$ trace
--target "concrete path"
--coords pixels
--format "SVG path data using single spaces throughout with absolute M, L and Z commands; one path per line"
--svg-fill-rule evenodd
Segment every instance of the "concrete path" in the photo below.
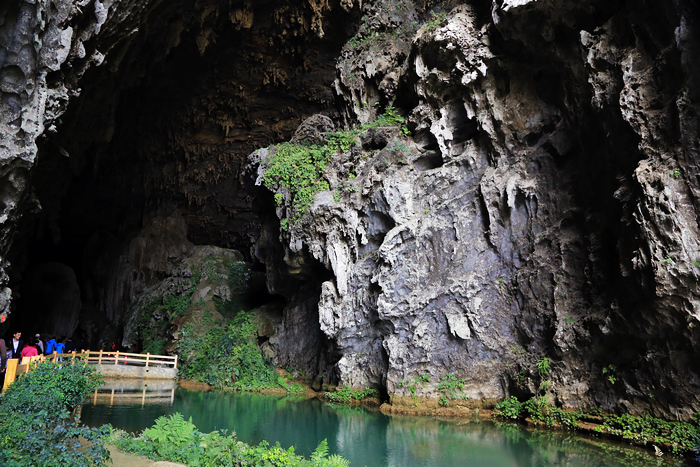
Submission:
M 105 446 L 109 449 L 112 462 L 110 465 L 113 467 L 188 467 L 184 464 L 175 463 L 164 461 L 160 461 L 156 462 L 144 457 L 120 452 L 112 445 Z

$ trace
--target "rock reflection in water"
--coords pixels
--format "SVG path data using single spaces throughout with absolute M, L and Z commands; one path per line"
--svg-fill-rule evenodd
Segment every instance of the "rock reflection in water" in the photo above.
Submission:
M 465 466 L 484 467 L 595 466 L 678 466 L 691 465 L 668 456 L 657 458 L 648 452 L 613 442 L 544 431 L 528 431 L 519 426 L 476 420 L 471 421 L 389 416 L 370 409 L 333 405 L 316 400 L 296 400 L 253 394 L 192 391 L 178 388 L 172 404 L 143 404 L 139 400 L 131 405 L 86 404 L 83 409 L 83 422 L 93 426 L 108 423 L 128 431 L 139 431 L 150 426 L 158 416 L 179 412 L 193 421 L 201 432 L 217 430 L 235 431 L 239 440 L 253 444 L 266 440 L 273 444 L 277 442 L 284 448 L 295 446 L 297 453 L 308 456 L 323 439 L 327 439 L 331 453 L 337 453 L 349 459 L 353 466 L 382 467 L 438 467 Z

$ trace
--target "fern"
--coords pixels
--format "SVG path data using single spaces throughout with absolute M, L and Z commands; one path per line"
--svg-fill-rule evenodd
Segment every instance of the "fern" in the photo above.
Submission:
M 327 439 L 323 439 L 314 451 L 311 456 L 311 462 L 318 462 L 325 458 L 328 454 L 328 446 Z
M 329 464 L 329 467 L 349 467 L 350 465 L 350 461 L 337 454 L 334 454 L 328 457 Z

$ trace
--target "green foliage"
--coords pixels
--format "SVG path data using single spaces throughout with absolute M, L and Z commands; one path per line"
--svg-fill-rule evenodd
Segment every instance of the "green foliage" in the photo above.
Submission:
M 536 366 L 539 372 L 542 376 L 547 376 L 549 373 L 550 368 L 549 361 L 547 357 L 544 357 L 536 363 Z
M 154 340 L 149 343 L 143 350 L 144 353 L 149 353 L 155 355 L 162 355 L 166 354 L 166 339 L 160 339 L 158 340 Z
M 431 11 L 430 19 L 428 21 L 424 26 L 427 31 L 432 30 L 436 28 L 447 18 L 447 14 L 445 12 L 441 12 L 437 13 L 433 11 Z
M 266 168 L 263 178 L 265 184 L 269 189 L 274 189 L 278 186 L 285 186 L 291 195 L 291 203 L 294 216 L 293 220 L 299 220 L 313 200 L 316 193 L 330 189 L 328 182 L 322 178 L 330 156 L 336 146 L 306 146 L 290 143 L 283 143 L 276 146 L 275 152 L 269 156 L 266 162 Z
M 181 363 L 180 370 L 181 376 L 205 382 L 219 388 L 231 388 L 239 390 L 256 390 L 277 386 L 277 374 L 269 361 L 265 359 L 257 343 L 257 329 L 252 312 L 240 311 L 226 328 L 212 327 L 205 330 L 199 329 L 192 323 L 188 323 L 181 331 L 177 349 Z
M 661 420 L 648 415 L 638 417 L 627 414 L 621 415 L 603 415 L 603 423 L 595 429 L 602 433 L 609 433 L 640 444 L 652 443 L 657 444 L 667 444 L 671 446 L 674 453 L 690 452 L 700 444 L 700 421 L 697 414 L 691 422 L 670 422 Z M 548 426 L 558 424 L 569 429 L 577 429 L 579 420 L 583 417 L 582 411 L 570 412 L 564 411 L 549 404 L 545 397 L 535 397 L 521 403 L 518 399 L 512 396 L 496 404 L 493 416 L 513 420 L 520 420 L 528 417 L 537 423 L 543 423 Z M 601 411 L 597 409 L 589 412 L 594 415 L 601 415 Z
M 231 262 L 228 267 L 228 283 L 231 296 L 230 300 L 222 305 L 219 310 L 224 316 L 233 316 L 239 310 L 245 308 L 248 294 L 252 277 L 248 264 L 242 261 Z
M 516 397 L 512 396 L 496 404 L 494 411 L 494 416 L 512 420 L 520 420 L 528 417 L 536 423 L 543 423 L 548 426 L 552 426 L 557 423 L 566 428 L 571 429 L 576 429 L 578 421 L 582 418 L 583 414 L 579 411 L 573 412 L 567 412 L 549 404 L 547 398 L 543 396 L 538 397 L 534 397 L 524 402 L 520 402 Z
M 449 373 L 440 378 L 437 388 L 441 396 L 438 403 L 442 406 L 448 406 L 450 400 L 457 399 L 464 387 L 465 381 L 457 378 L 454 374 Z
M 399 114 L 395 108 L 391 106 L 387 106 L 384 111 L 384 113 L 379 116 L 376 121 L 377 126 L 399 126 L 405 123 L 405 118 Z
M 616 383 L 617 379 L 615 375 L 616 366 L 612 364 L 608 365 L 608 366 L 604 367 L 602 371 L 603 375 L 607 375 L 607 379 L 610 383 L 614 385 Z
M 628 440 L 643 444 L 651 443 L 671 445 L 673 453 L 690 452 L 700 444 L 700 428 L 697 414 L 691 422 L 669 422 L 647 415 L 637 417 L 627 414 L 621 415 L 605 415 L 603 424 L 595 429 L 600 432 L 614 434 Z
M 671 177 L 672 175 L 675 179 L 679 179 L 680 178 L 682 173 L 681 173 L 680 169 L 677 169 L 670 171 Z
M 523 403 L 519 401 L 514 395 L 502 401 L 497 403 L 494 408 L 494 415 L 503 418 L 514 420 L 520 419 L 524 409 Z
M 82 425 L 71 413 L 86 396 L 100 386 L 100 380 L 92 368 L 81 362 L 57 364 L 46 361 L 40 364 L 32 372 L 21 376 L 13 383 L 0 400 L 0 465 L 9 467 L 32 466 L 55 467 L 68 465 L 77 467 L 103 465 L 109 460 L 109 453 L 104 447 L 104 441 L 108 428 L 89 428 Z
M 405 381 L 401 379 L 397 381 L 397 387 L 405 387 L 411 394 L 411 396 L 415 405 L 417 402 L 417 390 L 418 386 L 425 387 L 430 380 L 430 376 L 429 373 L 424 373 L 414 378 L 406 380 Z
M 191 304 L 191 295 L 194 290 L 189 290 L 182 295 L 170 295 L 166 296 L 164 300 L 163 307 L 168 313 L 171 319 L 175 318 L 184 312 Z
M 394 138 L 393 143 L 392 152 L 396 154 L 408 153 L 410 150 L 407 144 L 404 142 Z
M 373 123 L 352 129 L 330 132 L 325 135 L 323 145 L 311 145 L 291 143 L 282 143 L 275 146 L 275 151 L 268 156 L 265 162 L 264 183 L 272 191 L 284 186 L 290 193 L 291 215 L 281 221 L 280 228 L 284 231 L 288 231 L 291 223 L 298 222 L 311 204 L 316 194 L 331 189 L 324 177 L 324 172 L 331 156 L 337 153 L 345 153 L 358 143 L 358 136 L 362 131 L 375 127 L 398 126 L 404 125 L 405 119 L 394 107 L 388 105 Z M 408 152 L 409 148 L 405 143 L 399 142 L 394 145 L 394 151 Z M 284 201 L 284 194 L 277 192 L 275 196 L 275 202 L 280 207 Z M 337 203 L 340 199 L 340 193 L 334 193 L 334 199 Z M 352 174 L 350 180 L 356 175 Z
M 667 254 L 662 261 L 661 264 L 666 266 L 666 265 L 670 266 L 675 264 L 675 262 L 671 256 Z
M 332 150 L 334 152 L 345 152 L 357 144 L 357 137 L 359 132 L 355 130 L 341 130 L 334 132 L 328 133 L 325 138 L 326 142 L 325 146 L 328 150 Z
M 369 388 L 362 388 L 354 389 L 349 386 L 344 386 L 334 392 L 326 392 L 325 395 L 330 401 L 338 403 L 341 402 L 346 403 L 355 400 L 361 400 L 373 397 L 378 397 L 378 393 L 377 390 Z
M 277 386 L 277 375 L 270 363 L 263 355 L 257 343 L 257 326 L 252 312 L 242 310 L 247 300 L 252 274 L 246 262 L 229 262 L 227 266 L 228 284 L 232 299 L 225 301 L 216 301 L 217 309 L 225 319 L 223 322 L 214 322 L 209 314 L 197 321 L 188 323 L 180 330 L 176 350 L 180 361 L 179 372 L 181 377 L 205 382 L 219 388 L 229 388 L 241 390 L 253 390 Z
M 214 431 L 208 434 L 199 432 L 191 420 L 185 420 L 179 412 L 170 416 L 157 419 L 154 426 L 145 430 L 140 436 L 132 435 L 119 431 L 113 432 L 111 440 L 120 450 L 149 457 L 154 460 L 162 460 L 184 463 L 191 467 L 271 466 L 288 467 L 344 467 L 350 465 L 347 460 L 337 455 L 328 456 L 327 440 L 323 440 L 312 454 L 309 460 L 295 454 L 293 446 L 285 451 L 279 445 L 271 447 L 264 441 L 257 446 L 251 446 L 237 441 L 235 434 L 228 435 Z

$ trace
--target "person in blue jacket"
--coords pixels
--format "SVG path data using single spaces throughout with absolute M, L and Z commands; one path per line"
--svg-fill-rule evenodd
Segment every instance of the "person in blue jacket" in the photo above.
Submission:
M 58 354 L 63 354 L 64 352 L 65 346 L 64 342 L 65 338 L 63 337 L 61 337 L 59 341 L 56 344 L 55 349 Z
M 46 342 L 45 347 L 45 354 L 48 355 L 52 354 L 54 352 L 57 342 L 52 336 L 51 339 Z

